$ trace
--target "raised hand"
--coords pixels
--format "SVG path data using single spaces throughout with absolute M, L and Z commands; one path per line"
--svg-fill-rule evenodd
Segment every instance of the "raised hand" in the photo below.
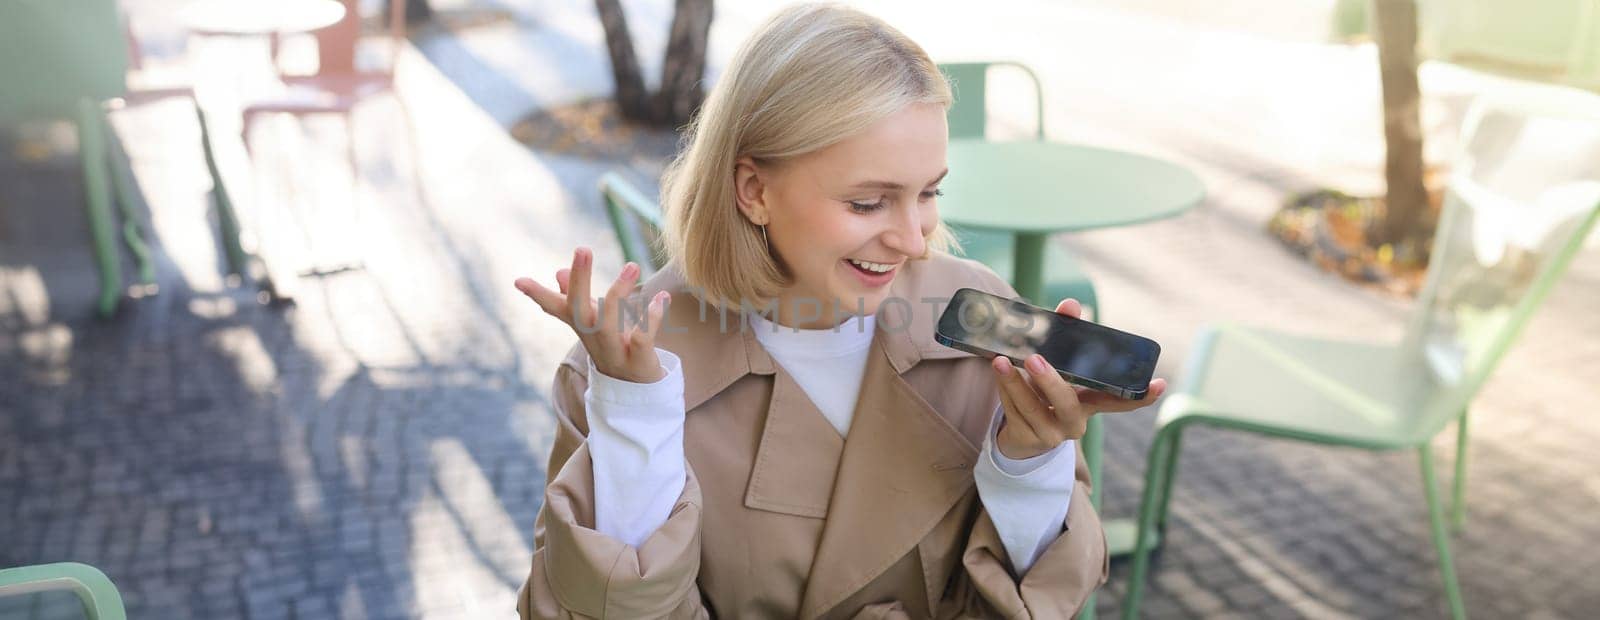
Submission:
M 577 247 L 571 267 L 559 270 L 555 275 L 559 291 L 554 291 L 525 276 L 514 281 L 516 288 L 537 303 L 542 310 L 569 325 L 578 336 L 598 371 L 619 380 L 647 383 L 657 381 L 667 375 L 655 352 L 654 341 L 660 329 L 666 303 L 670 300 L 670 293 L 662 290 L 649 301 L 644 324 L 623 325 L 623 302 L 632 291 L 640 272 L 636 264 L 629 262 L 598 304 L 589 296 L 593 257 L 588 247 Z

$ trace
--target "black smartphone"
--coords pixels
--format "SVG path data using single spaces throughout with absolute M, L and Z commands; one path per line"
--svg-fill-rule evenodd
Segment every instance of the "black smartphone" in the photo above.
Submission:
M 970 288 L 957 290 L 938 321 L 935 337 L 940 344 L 986 357 L 1003 355 L 1019 366 L 1034 353 L 1038 353 L 1069 382 L 1135 401 L 1146 396 L 1160 352 L 1160 345 L 1151 339 L 1067 316 L 1017 300 L 1008 299 Z

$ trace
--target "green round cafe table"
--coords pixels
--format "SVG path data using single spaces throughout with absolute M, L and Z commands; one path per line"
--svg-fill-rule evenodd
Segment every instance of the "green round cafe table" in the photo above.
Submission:
M 941 219 L 964 227 L 1011 233 L 1015 236 L 1013 286 L 1022 297 L 1037 305 L 1052 307 L 1060 300 L 1043 300 L 1045 244 L 1051 234 L 1126 226 L 1177 216 L 1201 202 L 1206 192 L 1197 176 L 1182 166 L 1147 156 L 1105 148 L 1046 141 L 990 142 L 977 139 L 951 139 L 947 156 L 950 173 L 941 186 L 944 194 L 939 203 Z M 1082 447 L 1092 475 L 1092 502 L 1100 506 L 1102 430 L 1100 416 L 1091 417 Z M 1132 520 L 1105 521 L 1108 545 L 1114 556 L 1132 551 L 1136 531 Z

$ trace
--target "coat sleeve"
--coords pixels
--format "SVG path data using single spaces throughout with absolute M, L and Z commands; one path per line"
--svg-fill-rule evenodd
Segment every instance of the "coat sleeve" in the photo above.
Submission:
M 587 428 L 584 406 L 587 361 L 578 344 L 557 371 L 552 391 L 557 431 L 548 462 L 545 500 L 535 523 L 535 547 L 529 577 L 519 591 L 517 609 L 522 620 L 564 618 L 710 618 L 697 586 L 700 557 L 702 496 L 694 470 L 689 466 L 684 489 L 676 501 L 666 523 L 636 548 L 595 530 L 593 469 L 585 440 Z
M 1106 581 L 1109 568 L 1107 545 L 1101 522 L 1091 502 L 1089 473 L 1080 445 L 1069 510 L 1061 534 L 1050 543 L 1021 580 L 1017 579 L 1009 569 L 1010 562 L 1003 544 L 987 510 L 980 509 L 965 547 L 955 579 L 937 614 L 941 618 L 990 617 L 1021 618 L 1069 618 L 1075 616 L 1091 594 Z

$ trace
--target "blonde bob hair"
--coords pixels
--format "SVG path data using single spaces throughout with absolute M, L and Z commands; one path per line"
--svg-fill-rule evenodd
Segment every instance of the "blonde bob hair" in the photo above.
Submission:
M 763 305 L 791 282 L 768 249 L 761 230 L 740 213 L 735 200 L 735 161 L 746 155 L 763 164 L 774 164 L 827 147 L 861 131 L 912 104 L 933 103 L 948 109 L 953 98 L 948 83 L 922 48 L 882 20 L 851 8 L 828 4 L 804 4 L 784 9 L 764 24 L 743 44 L 687 129 L 686 148 L 664 173 L 662 192 L 665 215 L 662 242 L 666 255 L 704 302 L 727 308 L 739 308 L 744 301 Z M 953 236 L 941 222 L 927 239 L 928 252 L 919 259 L 957 247 Z

